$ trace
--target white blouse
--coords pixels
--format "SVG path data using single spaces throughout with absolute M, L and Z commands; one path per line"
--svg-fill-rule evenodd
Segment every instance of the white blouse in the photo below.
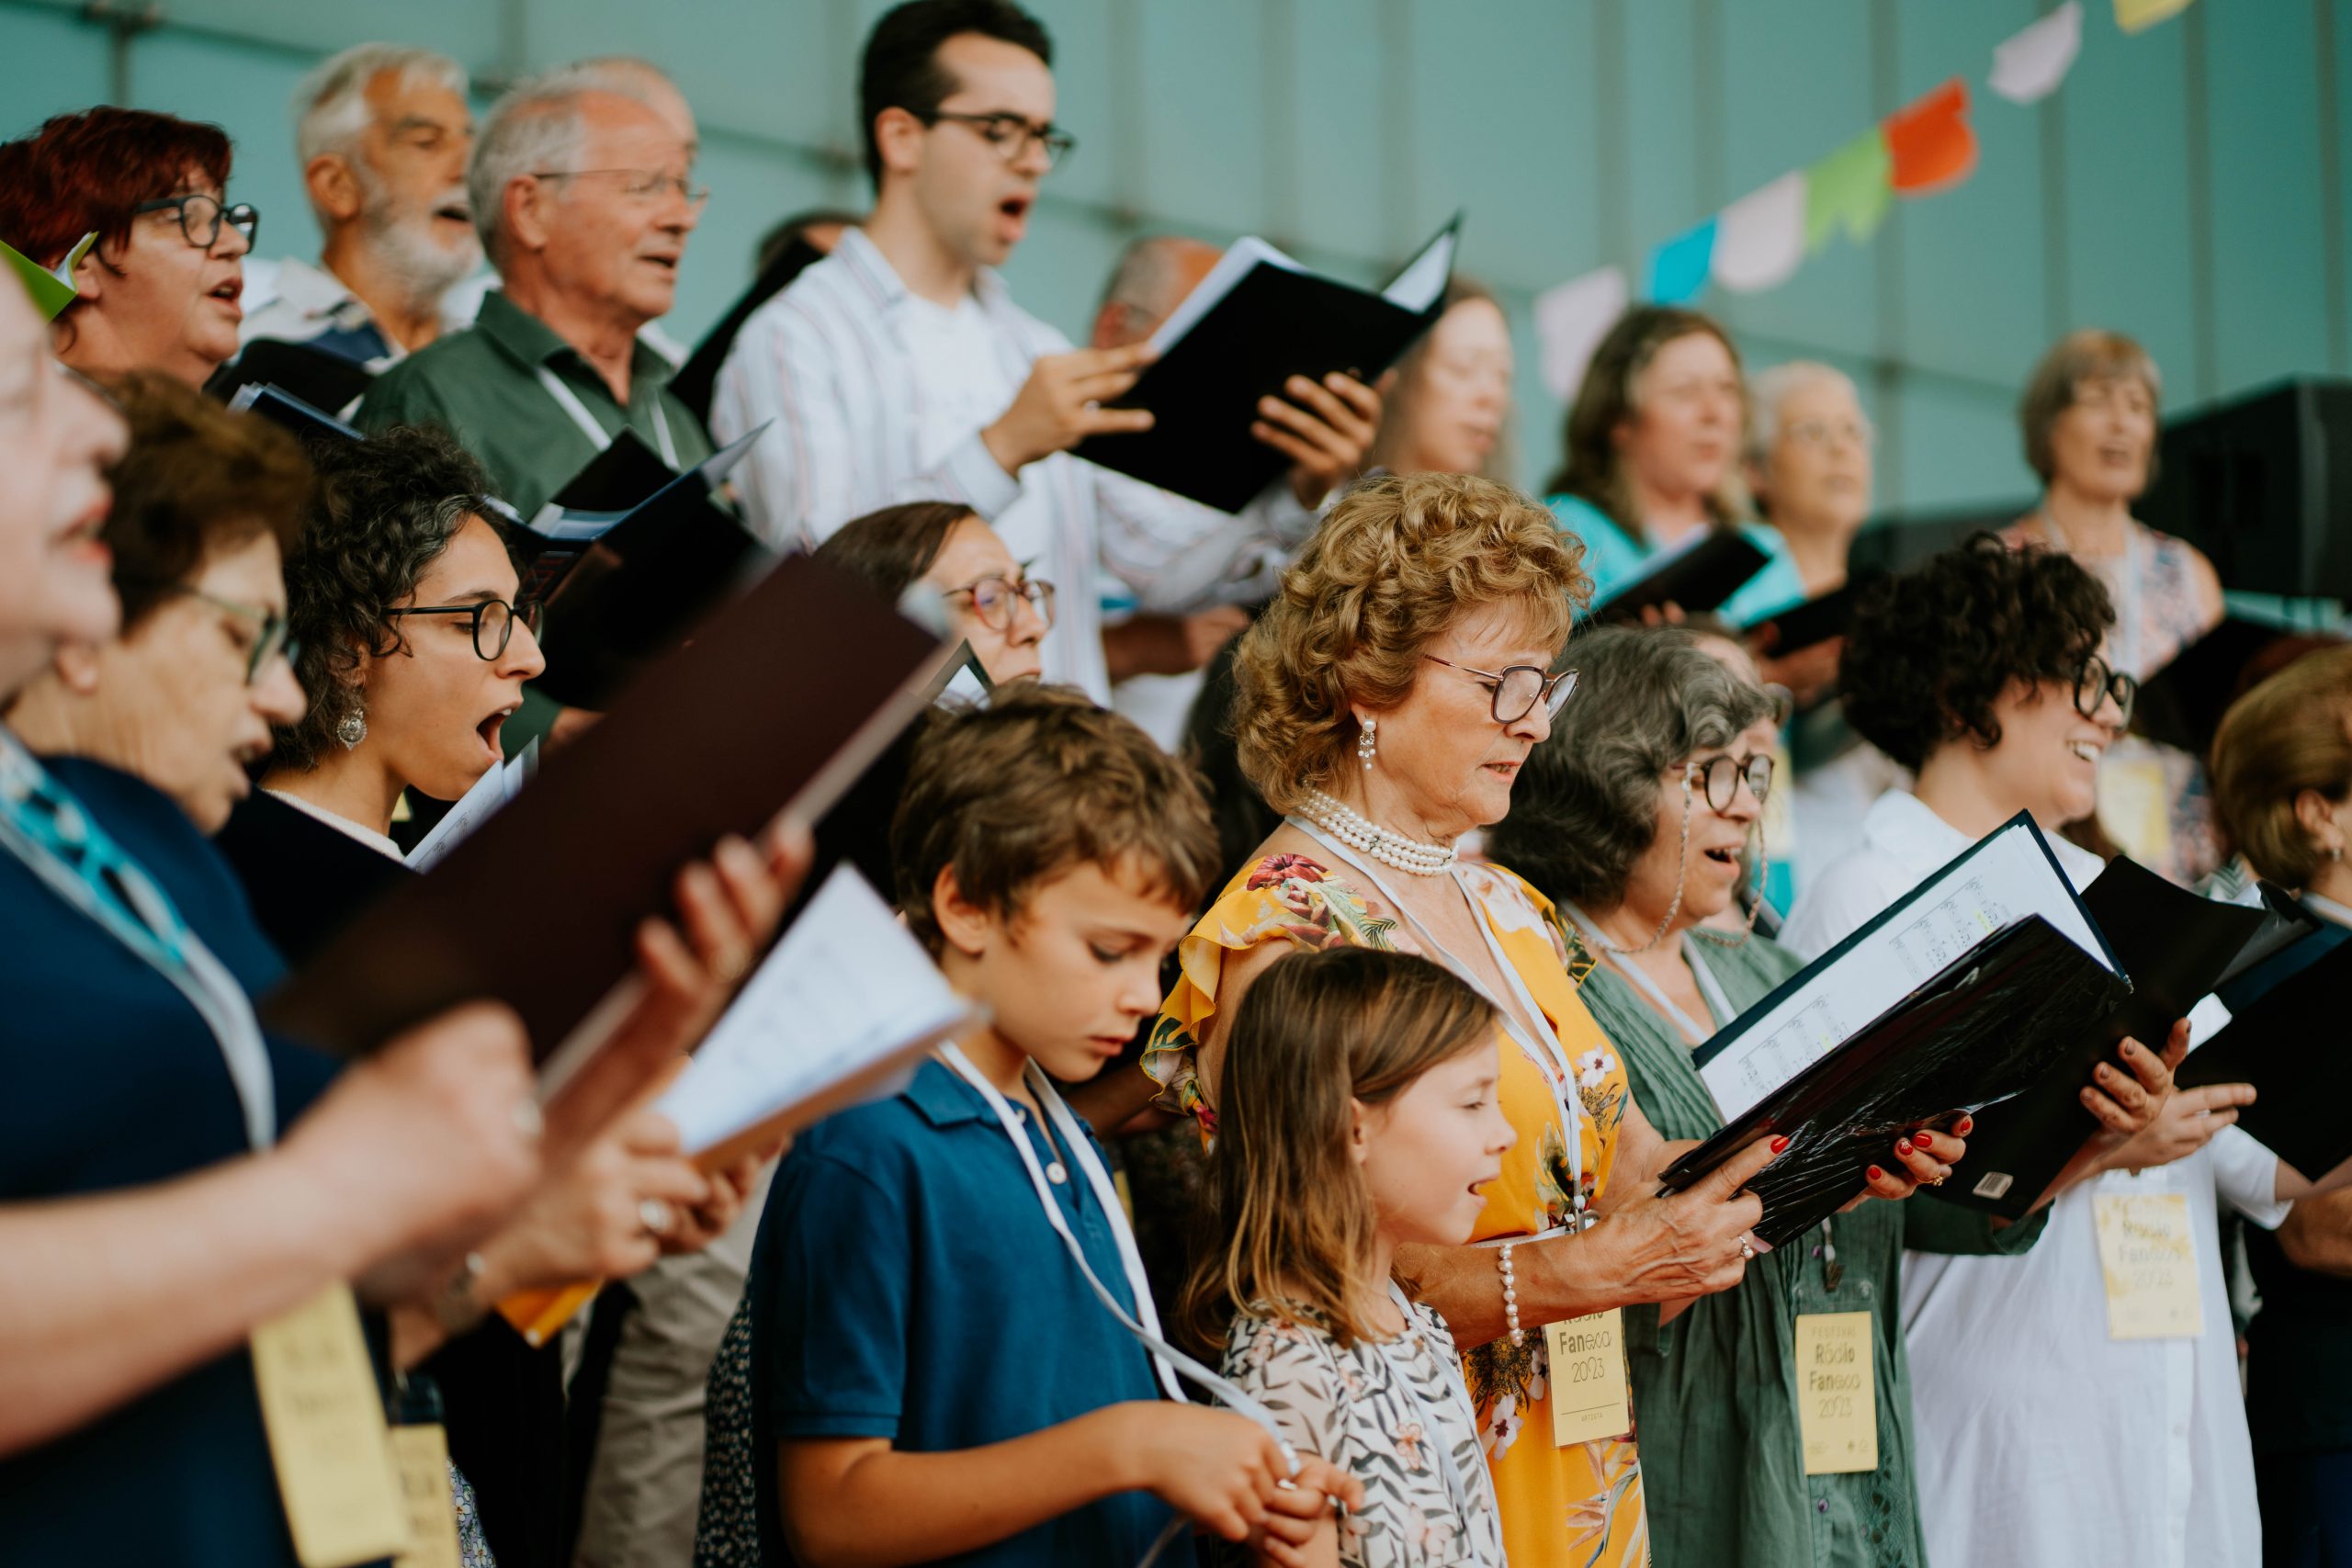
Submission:
M 2260 1529 L 2250 1445 L 2218 1239 L 2217 1203 L 2224 1200 L 2255 1224 L 2275 1229 L 2290 1206 L 2275 1199 L 2278 1158 L 2234 1126 L 2187 1159 L 2140 1173 L 2110 1172 L 2070 1189 L 2052 1203 L 2044 1235 L 2016 1258 L 1905 1253 L 1901 1301 L 1912 1382 L 1916 1461 L 1929 1560 L 1940 1568 L 2132 1563 L 2134 1568 L 2259 1568 Z M 2116 1340 L 2108 1336 L 2106 1292 L 2093 1215 L 2097 1195 L 2184 1193 L 2194 1235 L 2202 1327 L 2196 1338 Z M 1802 955 L 1817 955 L 1967 847 L 1971 840 L 1906 792 L 1884 795 L 1865 817 L 1861 846 L 1804 890 L 1781 939 Z M 2077 888 L 2101 869 L 2098 858 L 2055 837 L 2051 846 Z

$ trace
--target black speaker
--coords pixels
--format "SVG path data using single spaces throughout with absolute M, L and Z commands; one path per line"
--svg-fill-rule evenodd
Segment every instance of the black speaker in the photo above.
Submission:
M 2029 496 L 2009 503 L 1910 513 L 1884 513 L 1873 518 L 1859 532 L 1849 547 L 1849 566 L 1852 574 L 1905 572 L 1937 555 L 1959 547 L 1978 532 L 2001 533 L 2034 509 L 2035 500 Z
M 2151 525 L 2184 538 L 2208 555 L 2227 588 L 2287 596 L 2352 600 L 2352 380 L 2300 378 L 2255 391 L 2174 420 L 2160 436 L 2158 478 L 2134 513 Z

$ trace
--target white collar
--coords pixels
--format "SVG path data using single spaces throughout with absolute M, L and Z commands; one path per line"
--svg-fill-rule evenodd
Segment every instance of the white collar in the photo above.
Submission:
M 887 309 L 914 296 L 881 251 L 860 228 L 852 227 L 844 231 L 828 261 L 838 261 L 873 292 L 877 304 Z M 993 316 L 1012 303 L 1009 288 L 995 269 L 982 267 L 976 272 L 971 295 L 984 313 Z
M 1914 883 L 1944 865 L 1977 840 L 1948 822 L 1907 790 L 1887 790 L 1870 807 L 1861 828 L 1866 841 L 1902 868 Z M 2043 834 L 2065 875 L 2078 891 L 2104 869 L 2099 857 L 2047 830 Z
M 299 796 L 280 790 L 268 789 L 265 793 L 395 861 L 404 862 L 404 857 L 396 843 L 388 836 L 345 818 Z
M 298 257 L 288 256 L 277 263 L 275 299 L 300 311 L 305 318 L 317 319 L 334 313 L 347 306 L 356 309 L 364 317 L 370 315 L 362 300 L 339 278 L 322 267 Z

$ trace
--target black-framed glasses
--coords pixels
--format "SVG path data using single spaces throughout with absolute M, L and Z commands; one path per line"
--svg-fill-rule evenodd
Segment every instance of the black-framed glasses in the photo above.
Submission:
M 992 630 L 1005 632 L 1011 629 L 1018 603 L 1024 600 L 1031 604 L 1048 630 L 1055 623 L 1056 588 L 1052 582 L 1036 579 L 1012 580 L 998 576 L 986 576 L 966 585 L 945 591 L 944 597 L 967 596 L 975 618 Z
M 2097 718 L 2104 699 L 2112 698 L 2120 711 L 2120 726 L 2129 723 L 2133 711 L 2139 684 L 2136 679 L 2113 668 L 2102 658 L 2094 654 L 2086 660 L 2075 677 L 2074 703 L 2079 714 L 2087 718 Z
M 541 179 L 613 178 L 622 180 L 624 195 L 639 201 L 654 201 L 672 192 L 683 198 L 691 210 L 698 211 L 709 201 L 710 187 L 694 184 L 689 178 L 657 169 L 603 168 L 573 171 L 532 171 L 532 177 Z
M 1694 761 L 1685 764 L 1685 782 L 1701 781 L 1707 804 L 1718 813 L 1729 810 L 1736 800 L 1738 784 L 1744 780 L 1759 806 L 1768 799 L 1773 785 L 1775 761 L 1770 754 L 1754 753 L 1742 760 L 1724 752 L 1702 761 Z
M 257 240 L 258 212 L 251 204 L 224 205 L 221 200 L 207 193 L 196 192 L 143 202 L 133 208 L 133 216 L 175 209 L 184 239 L 191 245 L 209 252 L 218 242 L 224 225 L 241 233 L 250 252 Z
M 476 656 L 485 661 L 495 660 L 505 652 L 518 621 L 537 637 L 544 619 L 544 606 L 537 600 L 514 605 L 502 599 L 491 598 L 470 604 L 402 607 L 388 611 L 389 616 L 419 615 L 460 615 L 469 617 L 471 640 Z
M 1074 136 L 1055 125 L 1037 126 L 1023 117 L 1011 113 L 978 114 L 935 110 L 917 116 L 927 123 L 947 121 L 968 126 L 1008 164 L 1019 162 L 1033 144 L 1043 149 L 1048 169 L 1056 166 L 1078 145 Z
M 290 636 L 290 624 L 286 615 L 266 606 L 227 599 L 178 581 L 151 584 L 164 592 L 187 597 L 239 619 L 256 623 L 259 629 L 251 644 L 243 649 L 245 657 L 245 685 L 257 685 L 273 660 L 282 656 L 290 666 L 300 653 L 299 642 Z
M 1525 717 L 1541 702 L 1546 708 L 1548 717 L 1556 717 L 1578 686 L 1579 671 L 1574 668 L 1554 673 L 1532 665 L 1514 665 L 1495 672 L 1461 665 L 1430 653 L 1422 657 L 1480 680 L 1492 694 L 1492 715 L 1497 723 L 1510 725 Z

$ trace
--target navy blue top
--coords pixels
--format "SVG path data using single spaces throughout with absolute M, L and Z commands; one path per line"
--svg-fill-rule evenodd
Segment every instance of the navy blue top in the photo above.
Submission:
M 1056 1426 L 1108 1404 L 1159 1396 L 1148 1357 L 1096 1298 L 1043 1213 L 1019 1156 L 978 1092 L 941 1064 L 926 1060 L 899 1096 L 844 1111 L 801 1135 L 777 1174 L 763 1213 L 750 1275 L 753 1435 L 762 1563 L 790 1564 L 777 1515 L 775 1443 L 791 1438 L 888 1438 L 901 1451 L 946 1452 L 982 1447 Z M 1115 1495 L 953 1562 L 973 1564 L 1133 1564 L 1172 1516 L 1154 1496 L 1132 1492 Z M 1131 1313 L 1133 1300 L 1106 1214 L 1075 1168 L 1055 1191 L 1095 1274 Z M 1054 1157 L 1030 1118 L 1023 1122 L 1043 1166 Z
M 248 1152 L 243 1112 L 220 1051 L 208 1026 L 173 983 L 92 919 L 69 905 L 12 855 L 0 857 L 0 1203 L 108 1191 L 170 1179 Z M 240 1347 L 58 1440 L 0 1461 L 0 1558 L 11 1562 L 273 1568 L 296 1562 L 268 1458 L 248 1354 Z M 167 895 L 187 923 L 252 995 L 276 982 L 283 965 L 253 922 L 236 881 L 175 803 L 138 779 L 92 762 L 60 760 L 43 765 Z M 334 1069 L 330 1059 L 281 1038 L 267 1038 L 282 1127 L 321 1092 Z

